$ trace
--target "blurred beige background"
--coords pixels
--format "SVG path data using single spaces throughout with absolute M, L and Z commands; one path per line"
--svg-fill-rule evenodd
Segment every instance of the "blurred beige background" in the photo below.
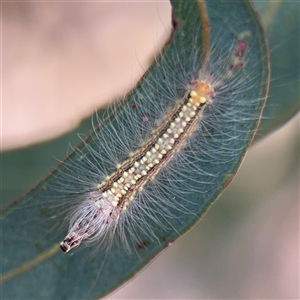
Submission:
M 2 3 L 3 26 L 2 31 L 2 149 L 21 147 L 55 137 L 78 125 L 83 118 L 88 116 L 104 103 L 124 94 L 142 74 L 170 28 L 170 7 L 168 2 L 131 2 L 119 1 L 114 3 L 110 2 L 8 2 Z M 110 299 L 172 299 L 176 298 L 213 299 L 299 299 L 299 138 L 298 117 L 283 128 L 251 149 L 235 181 L 197 226 L 162 254 L 132 281 L 113 294 Z
M 90 115 L 103 105 L 117 97 L 121 97 L 130 89 L 149 66 L 151 58 L 165 40 L 170 30 L 170 4 L 166 1 L 161 3 L 145 2 L 102 2 L 2 2 L 2 16 L 3 20 L 2 37 L 2 140 L 1 149 L 5 150 L 23 146 L 53 138 L 77 126 L 82 119 Z

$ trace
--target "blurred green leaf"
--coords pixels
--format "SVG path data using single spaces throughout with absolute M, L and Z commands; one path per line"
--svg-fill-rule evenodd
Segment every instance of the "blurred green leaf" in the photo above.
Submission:
M 299 97 L 300 73 L 300 20 L 299 16 L 300 10 L 300 1 L 264 1 L 254 0 L 254 3 L 260 15 L 267 34 L 269 44 L 271 64 L 271 79 L 269 97 L 265 107 L 262 120 L 256 137 L 256 141 L 277 129 L 283 125 L 295 115 L 299 111 L 300 95 Z
M 81 299 L 102 297 L 128 280 L 173 241 L 193 226 L 229 183 L 236 172 L 248 147 L 257 124 L 257 120 L 263 107 L 263 101 L 258 101 L 256 106 L 236 106 L 235 112 L 249 117 L 245 123 L 232 126 L 225 126 L 220 138 L 227 138 L 234 133 L 240 138 L 233 140 L 231 146 L 238 153 L 225 167 L 222 163 L 222 157 L 215 157 L 213 161 L 203 162 L 197 167 L 215 175 L 215 188 L 205 194 L 189 192 L 187 197 L 197 203 L 185 208 L 192 210 L 195 214 L 183 214 L 176 210 L 171 212 L 175 217 L 170 222 L 174 230 L 164 230 L 154 222 L 149 222 L 159 242 L 154 242 L 146 235 L 140 232 L 140 237 L 147 247 L 138 248 L 136 252 L 129 254 L 114 249 L 107 254 L 100 252 L 91 258 L 91 250 L 87 248 L 68 255 L 58 252 L 58 244 L 66 232 L 56 234 L 54 228 L 58 221 L 50 218 L 60 207 L 54 207 L 50 199 L 56 197 L 53 191 L 47 188 L 49 184 L 57 184 L 68 171 L 61 164 L 56 171 L 25 196 L 3 210 L 2 231 L 2 280 L 7 280 L 2 287 L 2 294 L 5 299 Z M 254 99 L 261 99 L 265 96 L 268 77 L 268 62 L 264 37 L 255 13 L 248 1 L 231 2 L 223 1 L 208 1 L 200 9 L 201 1 L 177 1 L 173 0 L 174 16 L 177 26 L 170 43 L 165 48 L 161 58 L 142 79 L 136 90 L 132 92 L 122 106 L 118 108 L 120 117 L 125 106 L 133 103 L 137 93 L 140 98 L 153 92 L 153 86 L 157 86 L 156 94 L 162 92 L 155 83 L 166 81 L 171 84 L 177 78 L 163 78 L 160 69 L 165 62 L 171 63 L 174 69 L 173 74 L 180 73 L 184 67 L 184 74 L 192 71 L 191 63 L 198 60 L 201 65 L 201 58 L 191 58 L 191 54 L 195 53 L 195 46 L 199 53 L 204 53 L 209 45 L 208 30 L 210 28 L 210 37 L 212 45 L 218 42 L 223 51 L 243 32 L 249 32 L 251 54 L 239 76 L 249 79 L 249 73 L 256 80 L 245 84 L 245 102 Z M 118 130 L 119 125 L 113 116 L 99 130 L 96 135 L 101 135 L 109 124 L 114 124 Z M 80 160 L 79 153 L 75 152 L 66 161 L 71 167 Z M 92 135 L 88 140 L 89 145 L 101 153 L 102 146 L 96 145 Z M 219 153 L 220 139 L 216 142 L 211 140 L 212 153 Z M 88 150 L 81 144 L 81 154 L 88 155 Z M 180 205 L 189 206 L 181 199 L 176 199 Z M 211 59 L 218 60 L 218 53 L 214 53 Z M 176 64 L 175 57 L 186 64 Z M 192 184 L 185 179 L 182 175 L 188 186 Z M 29 163 L 29 168 L 34 167 L 33 163 Z M 145 109 L 149 105 L 145 99 Z M 105 157 L 100 164 L 105 165 Z M 11 186 L 17 186 L 14 181 Z M 251 90 L 246 88 L 255 86 Z M 7 159 L 10 154 L 5 154 Z M 199 182 L 204 179 L 199 177 Z M 27 173 L 21 176 L 27 177 Z

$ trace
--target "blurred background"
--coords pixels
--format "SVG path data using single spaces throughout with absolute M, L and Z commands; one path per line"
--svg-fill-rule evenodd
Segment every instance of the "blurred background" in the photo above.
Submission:
M 4 204 L 21 195 L 42 178 L 56 165 L 56 158 L 63 159 L 67 153 L 69 144 L 76 145 L 79 141 L 76 133 L 87 133 L 91 128 L 90 115 L 102 106 L 126 93 L 150 65 L 154 56 L 163 44 L 170 31 L 171 9 L 168 2 L 119 2 L 2 2 L 2 97 L 1 127 L 2 200 Z M 201 221 L 194 228 L 165 251 L 130 282 L 111 295 L 110 299 L 154 298 L 158 299 L 177 298 L 218 299 L 299 299 L 299 116 L 296 116 L 279 130 L 252 146 L 235 180 Z M 280 87 L 280 78 L 275 83 Z M 279 47 L 272 51 L 281 51 Z

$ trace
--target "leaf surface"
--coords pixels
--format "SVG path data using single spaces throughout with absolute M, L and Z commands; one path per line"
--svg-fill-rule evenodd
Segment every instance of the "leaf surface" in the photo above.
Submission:
M 262 120 L 257 134 L 255 140 L 265 137 L 268 134 L 279 128 L 283 125 L 299 112 L 300 106 L 299 107 L 300 99 L 299 93 L 300 77 L 300 22 L 299 16 L 300 12 L 300 4 L 296 1 L 254 1 L 255 6 L 259 12 L 262 22 L 267 33 L 270 51 L 271 69 L 271 78 L 269 96 L 264 111 Z

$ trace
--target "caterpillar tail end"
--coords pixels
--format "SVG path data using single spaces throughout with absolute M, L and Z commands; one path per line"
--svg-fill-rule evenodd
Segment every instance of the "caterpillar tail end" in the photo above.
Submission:
M 73 236 L 67 235 L 65 239 L 60 243 L 60 247 L 63 252 L 65 253 L 69 252 L 72 248 L 79 246 L 82 240 L 83 239 L 78 236 Z

